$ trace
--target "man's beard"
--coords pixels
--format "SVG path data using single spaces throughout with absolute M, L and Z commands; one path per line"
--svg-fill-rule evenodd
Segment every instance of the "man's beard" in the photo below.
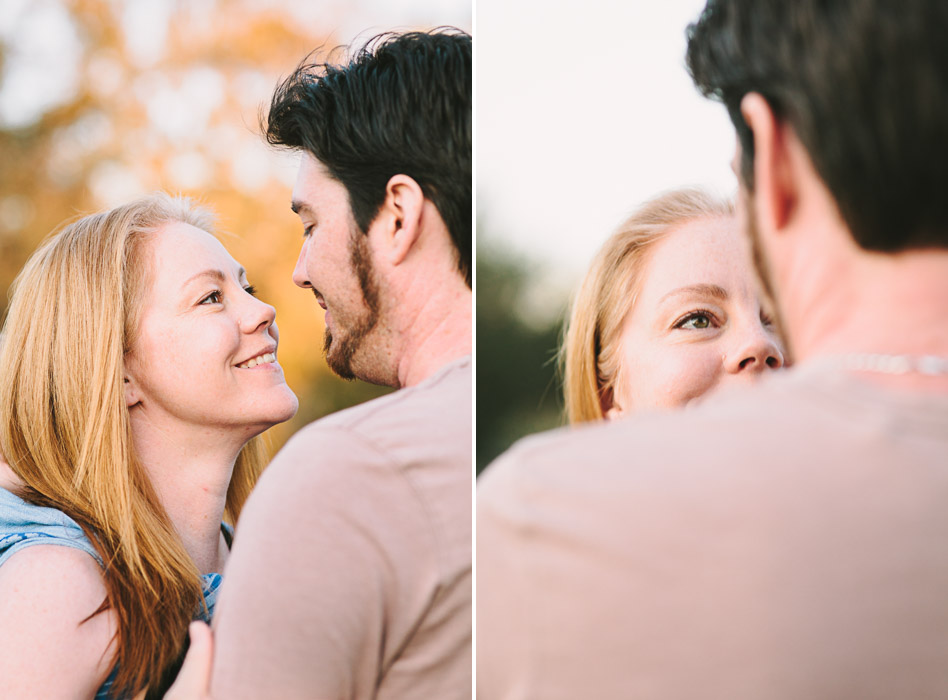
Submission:
M 371 261 L 366 235 L 353 225 L 350 234 L 349 244 L 351 268 L 358 278 L 363 298 L 364 311 L 334 339 L 327 325 L 324 337 L 324 351 L 327 363 L 332 371 L 344 379 L 351 380 L 357 377 L 352 367 L 353 360 L 364 340 L 377 325 L 379 316 L 379 291 Z
M 773 310 L 773 320 L 775 328 L 784 345 L 785 365 L 789 363 L 792 354 L 790 341 L 786 333 L 786 326 L 783 319 L 773 280 L 772 268 L 762 243 L 760 233 L 756 224 L 756 209 L 754 195 L 742 186 L 745 205 L 745 233 L 750 242 L 752 261 L 759 283 L 765 295 L 770 299 Z

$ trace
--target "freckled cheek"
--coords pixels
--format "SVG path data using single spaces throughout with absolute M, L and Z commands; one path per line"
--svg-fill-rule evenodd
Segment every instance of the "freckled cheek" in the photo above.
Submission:
M 167 346 L 162 356 L 162 364 L 171 372 L 177 373 L 178 377 L 191 377 L 197 382 L 210 376 L 212 372 L 219 372 L 230 365 L 232 353 L 236 351 L 237 345 L 236 328 L 233 333 L 211 332 L 207 329 L 200 329 L 201 332 L 190 332 L 170 330 L 166 336 Z M 236 362 L 237 357 L 231 360 Z
M 716 385 L 721 375 L 722 365 L 720 355 L 715 353 L 709 348 L 684 348 L 683 351 L 667 359 L 669 363 L 665 377 L 667 382 L 665 387 L 666 405 L 680 405 L 691 399 L 701 396 Z

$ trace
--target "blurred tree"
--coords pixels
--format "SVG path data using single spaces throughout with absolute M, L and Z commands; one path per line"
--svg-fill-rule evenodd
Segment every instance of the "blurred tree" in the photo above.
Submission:
M 6 311 L 9 284 L 40 241 L 64 222 L 157 189 L 193 196 L 216 211 L 226 247 L 247 269 L 262 298 L 276 307 L 281 334 L 280 357 L 288 382 L 302 399 L 296 419 L 270 432 L 276 449 L 299 427 L 318 417 L 388 391 L 362 382 L 347 383 L 331 374 L 322 357 L 323 316 L 312 297 L 292 284 L 291 275 L 301 241 L 300 224 L 289 208 L 296 158 L 269 150 L 259 134 L 258 118 L 277 83 L 317 46 L 335 46 L 321 22 L 300 20 L 315 13 L 293 14 L 293 3 L 206 0 L 186 3 L 175 0 L 47 0 L 31 3 L 5 1 L 0 11 L 0 311 Z
M 526 298 L 535 277 L 521 259 L 491 243 L 485 243 L 489 238 L 480 233 L 476 261 L 476 337 L 477 351 L 476 394 L 476 466 L 478 475 L 487 464 L 522 436 L 562 425 L 562 400 L 556 372 L 556 354 L 562 327 L 562 321 L 531 316 Z

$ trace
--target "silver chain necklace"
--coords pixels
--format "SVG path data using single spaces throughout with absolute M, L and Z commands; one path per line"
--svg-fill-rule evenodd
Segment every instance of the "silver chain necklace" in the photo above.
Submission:
M 913 373 L 932 376 L 939 375 L 948 375 L 948 358 L 934 355 L 894 355 L 871 353 L 852 353 L 839 357 L 843 367 L 850 370 L 874 372 L 897 375 Z

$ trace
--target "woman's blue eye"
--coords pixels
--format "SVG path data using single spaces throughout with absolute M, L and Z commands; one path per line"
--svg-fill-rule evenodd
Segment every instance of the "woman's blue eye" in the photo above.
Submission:
M 199 304 L 213 304 L 220 303 L 222 298 L 222 294 L 219 290 L 215 290 L 200 301 Z

